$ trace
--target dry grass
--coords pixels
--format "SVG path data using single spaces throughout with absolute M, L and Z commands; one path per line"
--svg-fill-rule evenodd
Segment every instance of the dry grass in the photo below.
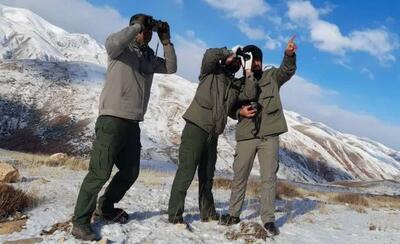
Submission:
M 52 167 L 65 167 L 69 169 L 78 171 L 83 170 L 88 170 L 89 161 L 85 159 L 76 157 L 72 157 L 68 156 L 66 158 L 57 160 L 51 158 L 50 155 L 39 154 L 35 154 L 16 152 L 9 152 L 10 157 L 14 158 L 19 163 L 26 167 L 38 167 L 42 165 Z
M 215 189 L 219 189 L 230 190 L 231 188 L 231 181 L 230 179 L 222 178 L 215 178 L 213 182 L 213 188 Z
M 165 183 L 165 178 L 173 176 L 173 174 L 171 173 L 160 171 L 156 171 L 148 169 L 141 169 L 139 175 L 138 180 L 136 181 L 143 183 L 145 186 L 149 187 L 160 186 L 164 181 Z
M 300 189 L 293 185 L 289 183 L 282 181 L 278 181 L 276 191 L 276 195 L 277 199 L 292 198 L 301 197 L 299 198 L 304 197 L 304 195 L 300 190 Z
M 20 212 L 27 208 L 33 207 L 37 203 L 37 199 L 35 197 L 20 190 L 16 189 L 12 186 L 5 184 L 0 184 L 0 220 L 9 216 L 17 212 Z
M 300 197 L 304 197 L 304 195 L 301 190 L 301 189 L 296 188 L 296 186 L 284 181 L 279 180 L 277 181 L 276 190 L 276 198 L 279 199 L 293 198 Z M 259 180 L 249 179 L 248 183 L 247 184 L 246 195 L 250 197 L 258 197 L 262 194 L 260 193 L 261 189 L 261 183 Z M 213 188 L 216 189 L 221 189 L 230 190 L 231 188 L 231 181 L 230 179 L 222 178 L 215 178 L 214 181 Z
M 367 212 L 366 208 L 379 208 L 400 209 L 400 196 L 381 196 L 356 193 L 344 193 L 322 192 L 307 190 L 299 187 L 286 181 L 279 180 L 277 181 L 276 196 L 277 199 L 306 198 L 311 197 L 318 200 L 321 204 L 320 213 L 326 213 L 325 204 L 349 204 L 350 208 L 360 213 L 365 213 Z M 247 196 L 259 198 L 261 182 L 253 179 L 249 179 L 246 192 Z M 230 190 L 231 180 L 223 178 L 216 178 L 214 181 L 214 189 L 221 189 Z
M 330 198 L 331 201 L 337 203 L 345 203 L 353 205 L 358 206 L 368 207 L 369 205 L 368 199 L 360 194 L 352 193 L 346 193 L 342 194 L 337 194 L 337 195 Z
M 371 206 L 379 208 L 383 208 L 400 209 L 400 196 L 369 196 L 368 199 L 370 203 Z

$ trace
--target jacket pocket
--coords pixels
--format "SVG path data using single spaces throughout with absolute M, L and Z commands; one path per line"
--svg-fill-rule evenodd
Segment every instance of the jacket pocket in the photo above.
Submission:
M 253 137 L 252 130 L 255 128 L 254 123 L 252 119 L 244 118 L 242 118 L 236 127 L 236 138 L 238 139 L 249 138 Z
M 101 125 L 101 129 L 100 127 L 101 132 L 107 135 L 117 135 L 118 133 L 118 126 L 116 123 L 117 119 L 116 118 L 104 117 L 102 122 Z
M 196 97 L 194 99 L 199 106 L 204 109 L 211 110 L 212 110 L 212 103 L 206 99 L 202 98 L 198 96 L 194 96 Z
M 280 107 L 277 101 L 277 99 L 276 97 L 271 95 L 271 96 L 264 97 L 261 104 L 262 104 L 264 113 L 268 114 L 269 115 L 277 113 L 280 109 Z
M 103 135 L 99 137 L 101 138 L 96 138 L 94 142 L 93 149 L 91 153 L 91 157 L 90 161 L 89 166 L 90 171 L 96 174 L 96 176 L 102 179 L 108 179 L 110 176 L 112 170 L 113 162 L 112 164 L 111 153 L 111 147 L 109 141 L 105 140 L 107 136 L 103 134 L 105 133 L 99 132 Z
M 199 106 L 206 109 L 211 110 L 213 106 L 213 96 L 212 98 L 213 93 L 211 90 L 211 82 L 213 81 L 205 80 L 204 81 L 200 81 L 200 82 L 196 91 L 196 93 L 194 99 Z

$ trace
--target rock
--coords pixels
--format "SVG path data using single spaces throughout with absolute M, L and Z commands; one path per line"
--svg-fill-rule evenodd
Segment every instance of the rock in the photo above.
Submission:
M 9 164 L 4 162 L 0 162 L 0 182 L 5 183 L 10 183 L 15 182 L 19 179 L 20 175 L 18 169 L 17 169 L 13 166 Z
M 41 243 L 43 240 L 43 238 L 28 238 L 26 239 L 22 239 L 10 241 L 5 241 L 4 244 L 30 244 Z
M 69 159 L 68 155 L 64 153 L 54 153 L 56 154 L 52 154 L 49 158 L 50 160 L 59 161 L 63 161 L 63 162 Z
M 107 239 L 102 239 L 99 241 L 97 241 L 97 244 L 105 244 L 112 243 Z
M 268 235 L 266 231 L 263 226 L 258 223 L 254 222 L 241 222 L 240 225 L 240 230 L 238 231 L 234 229 L 232 229 L 225 233 L 225 237 L 229 240 L 231 241 L 235 240 L 244 239 L 246 244 L 247 243 L 254 243 L 259 241 L 260 240 L 264 240 L 265 242 L 267 237 L 268 239 Z
M 9 234 L 16 232 L 20 232 L 25 226 L 27 221 L 27 219 L 20 219 L 18 220 L 14 220 L 6 222 L 2 222 L 0 225 L 0 235 L 4 235 Z

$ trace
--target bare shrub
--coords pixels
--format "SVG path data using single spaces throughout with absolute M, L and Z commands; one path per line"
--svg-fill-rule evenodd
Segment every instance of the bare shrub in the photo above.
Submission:
M 34 206 L 37 202 L 36 198 L 20 190 L 16 189 L 12 186 L 5 184 L 0 183 L 0 220 L 9 216 L 17 212 L 18 211 L 22 211 L 27 208 Z
M 15 152 L 12 156 L 19 162 L 28 167 L 37 167 L 41 166 L 58 167 L 65 167 L 69 169 L 78 171 L 83 170 L 88 170 L 89 160 L 79 157 L 68 156 L 64 159 L 58 159 L 56 160 L 49 155 L 40 154 L 20 153 Z
M 230 190 L 231 188 L 231 181 L 230 179 L 222 178 L 215 178 L 213 181 L 213 188 L 216 189 L 221 189 Z

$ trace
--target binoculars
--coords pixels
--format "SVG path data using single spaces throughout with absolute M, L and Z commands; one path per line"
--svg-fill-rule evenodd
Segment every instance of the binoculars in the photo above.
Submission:
M 236 50 L 236 55 L 239 56 L 243 57 L 244 61 L 250 60 L 251 58 L 252 57 L 248 54 L 244 52 L 242 48 L 238 48 L 237 52 Z
M 257 112 L 260 108 L 261 110 L 261 106 L 258 102 L 254 102 L 254 101 L 250 103 L 250 107 L 251 106 L 253 110 L 257 110 Z
M 151 29 L 153 31 L 157 32 L 159 30 L 164 30 L 168 28 L 168 26 L 167 22 L 164 22 L 160 20 L 156 20 L 151 16 L 147 16 L 147 17 L 144 21 L 144 26 L 147 28 Z

